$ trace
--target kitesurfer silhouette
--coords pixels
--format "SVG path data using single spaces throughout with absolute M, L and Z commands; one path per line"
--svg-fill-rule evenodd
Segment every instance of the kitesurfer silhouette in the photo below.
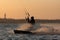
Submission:
M 30 22 L 31 24 L 35 24 L 34 16 L 32 16 Z
M 26 19 L 28 23 L 35 24 L 35 20 L 33 15 L 30 20 L 29 17 Z
M 34 15 L 33 17 L 32 15 L 30 20 L 30 15 L 28 11 L 26 9 L 25 14 L 26 12 L 26 16 L 25 19 L 26 17 L 26 22 L 33 24 L 35 24 L 35 22 Z

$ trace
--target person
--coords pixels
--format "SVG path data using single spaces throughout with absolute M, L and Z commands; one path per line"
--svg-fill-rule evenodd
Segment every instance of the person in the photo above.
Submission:
M 34 16 L 32 16 L 30 22 L 31 24 L 35 24 Z
M 30 20 L 28 16 L 26 19 L 26 20 L 28 23 L 35 24 L 34 16 L 32 16 Z

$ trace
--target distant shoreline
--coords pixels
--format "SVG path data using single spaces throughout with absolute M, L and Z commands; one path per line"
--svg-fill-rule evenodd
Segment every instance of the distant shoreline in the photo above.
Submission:
M 26 20 L 24 19 L 0 19 L 0 23 L 26 23 Z M 60 20 L 49 20 L 45 19 L 47 20 L 42 19 L 44 20 L 40 19 L 35 19 L 36 24 L 37 22 L 40 23 L 60 23 Z

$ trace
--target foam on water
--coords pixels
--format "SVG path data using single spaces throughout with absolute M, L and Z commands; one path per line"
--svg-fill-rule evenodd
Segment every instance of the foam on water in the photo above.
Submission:
M 30 31 L 29 29 L 33 27 L 32 24 L 28 23 L 24 23 L 26 24 L 22 24 L 21 26 L 17 27 L 17 29 L 15 30 L 19 30 Z
M 58 38 L 58 40 L 60 40 L 60 36 L 59 35 L 29 35 L 29 34 L 28 35 L 27 34 L 14 34 L 13 30 L 20 26 L 20 24 L 2 24 L 2 23 L 0 24 L 0 40 L 52 40 L 52 38 Z M 45 25 L 45 24 L 40 24 L 39 26 L 37 24 L 33 26 L 35 27 L 35 30 L 37 28 L 38 31 L 38 28 L 40 28 L 40 25 L 43 26 L 44 25 L 44 26 L 47 26 L 47 25 L 50 26 L 51 25 L 52 28 L 52 24 L 49 25 L 47 24 Z M 55 24 L 56 25 L 60 26 L 60 25 L 57 24 Z M 45 27 L 43 28 L 46 29 Z M 36 27 L 36 26 L 38 26 Z M 37 27 L 39 27 L 37 28 Z M 54 25 L 54 24 L 53 25 Z M 54 27 L 54 26 L 53 27 Z M 41 30 L 42 30 L 42 29 Z M 57 37 L 56 37 L 57 36 Z

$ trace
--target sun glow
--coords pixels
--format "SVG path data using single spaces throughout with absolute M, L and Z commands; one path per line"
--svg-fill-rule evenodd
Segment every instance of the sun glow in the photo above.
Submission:
M 60 19 L 60 10 L 59 12 L 60 8 L 60 0 L 0 0 L 0 18 L 3 18 L 4 16 L 5 11 L 7 15 L 7 18 L 10 18 L 21 19 L 25 18 L 25 9 L 26 7 L 31 16 L 35 16 L 35 18 L 40 19 Z

